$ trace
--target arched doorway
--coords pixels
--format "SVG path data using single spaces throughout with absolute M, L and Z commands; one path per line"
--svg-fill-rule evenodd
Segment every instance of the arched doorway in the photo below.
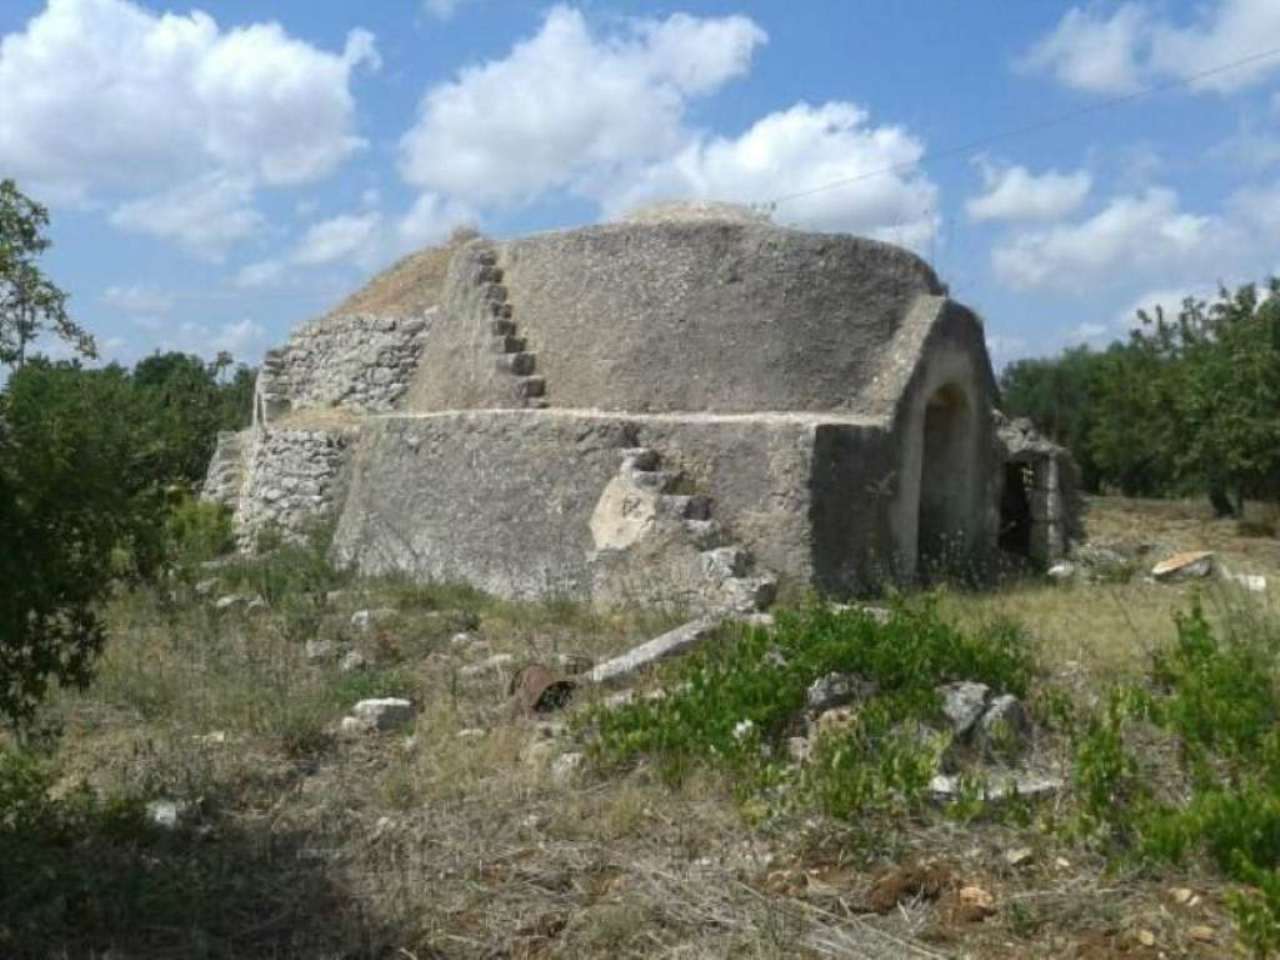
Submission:
M 918 572 L 925 576 L 953 570 L 969 559 L 972 535 L 977 518 L 973 517 L 976 461 L 973 408 L 964 390 L 954 384 L 947 384 L 935 391 L 927 401 L 924 415 L 918 526 Z

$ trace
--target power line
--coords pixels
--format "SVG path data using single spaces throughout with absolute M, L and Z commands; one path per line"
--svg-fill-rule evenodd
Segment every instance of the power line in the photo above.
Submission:
M 1127 94 L 1117 95 L 1074 110 L 1035 121 L 962 144 L 934 152 L 931 158 L 940 159 L 973 153 L 993 143 L 1032 133 L 1121 105 L 1148 96 L 1190 85 L 1201 80 L 1280 55 L 1280 47 L 1276 47 L 1172 81 L 1147 87 Z M 917 166 L 917 161 L 905 161 L 841 179 L 813 188 L 777 197 L 766 203 L 774 206 L 877 177 L 910 170 Z

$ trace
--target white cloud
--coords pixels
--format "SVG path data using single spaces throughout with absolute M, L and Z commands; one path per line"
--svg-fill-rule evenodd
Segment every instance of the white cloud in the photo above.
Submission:
M 253 348 L 263 346 L 267 333 L 266 329 L 249 318 L 245 318 L 237 322 L 225 324 L 215 330 L 208 338 L 208 344 L 216 351 L 226 351 L 237 357 L 245 358 Z
M 422 193 L 411 209 L 396 225 L 396 244 L 399 249 L 409 250 L 443 241 L 458 226 L 473 224 L 478 220 L 475 213 L 463 204 L 448 200 L 432 193 Z
M 1217 287 L 1201 285 L 1160 288 L 1150 290 L 1135 298 L 1128 306 L 1117 313 L 1114 319 L 1116 325 L 1124 329 L 1139 329 L 1143 326 L 1137 314 L 1141 309 L 1154 317 L 1157 308 L 1162 309 L 1167 317 L 1171 318 L 1177 315 L 1185 299 L 1192 297 L 1196 299 L 1210 299 L 1215 295 Z
M 291 261 L 295 264 L 306 266 L 321 265 L 345 258 L 364 260 L 371 243 L 375 240 L 382 218 L 377 212 L 360 215 L 341 215 L 313 225 L 309 228 L 290 256 Z
M 1066 86 L 1098 93 L 1119 93 L 1132 91 L 1140 87 L 1139 47 L 1149 28 L 1149 16 L 1144 5 L 1124 2 L 1110 17 L 1103 17 L 1097 8 L 1072 8 L 1064 16 L 1052 33 L 1040 41 L 1016 63 L 1019 69 L 1049 71 Z
M 157 15 L 129 0 L 49 0 L 46 9 L 0 42 L 0 165 L 7 173 L 65 196 L 86 196 L 99 189 L 153 192 L 218 171 L 250 182 L 276 185 L 309 182 L 327 175 L 364 143 L 355 133 L 355 104 L 349 88 L 353 70 L 360 64 L 378 66 L 372 35 L 352 30 L 344 51 L 332 54 L 291 37 L 275 22 L 224 30 L 206 13 Z
M 418 122 L 402 139 L 401 173 L 409 183 L 474 205 L 522 201 L 552 188 L 596 189 L 638 163 L 669 156 L 687 141 L 683 118 L 689 100 L 711 93 L 748 70 L 754 50 L 767 40 L 763 30 L 743 16 L 702 19 L 678 13 L 663 21 L 633 20 L 619 33 L 596 35 L 581 12 L 562 5 L 550 9 L 537 35 L 516 45 L 507 57 L 462 70 L 456 80 L 429 89 L 422 102 Z
M 1249 59 L 1280 44 L 1280 5 L 1273 0 L 1215 0 L 1199 7 L 1192 22 L 1177 23 L 1157 15 L 1158 6 L 1145 2 L 1126 2 L 1106 17 L 1097 6 L 1072 7 L 1049 35 L 1036 44 L 1017 64 L 1023 69 L 1049 71 L 1065 86 L 1097 93 L 1128 93 L 1150 83 L 1167 80 L 1187 81 L 1194 90 L 1228 93 L 1263 81 L 1280 67 L 1280 57 Z M 1199 74 L 1243 60 L 1251 61 L 1206 77 Z
M 123 204 L 112 213 L 110 221 L 121 229 L 174 240 L 196 255 L 213 260 L 221 260 L 230 246 L 254 234 L 263 226 L 263 218 L 252 206 L 253 185 L 248 179 L 211 174 L 193 182 L 183 184 L 165 192 Z
M 1000 281 L 1019 289 L 1044 288 L 1080 289 L 1083 282 L 1107 280 L 1136 271 L 1169 270 L 1184 266 L 1202 266 L 1204 256 L 1210 251 L 1222 256 L 1231 242 L 1230 230 L 1219 218 L 1189 214 L 1181 210 L 1175 191 L 1155 187 L 1139 195 L 1116 196 L 1102 211 L 1084 221 L 1019 232 L 993 250 L 993 267 Z
M 605 212 L 615 214 L 648 201 L 689 198 L 761 203 L 792 194 L 801 194 L 778 205 L 775 221 L 823 230 L 847 230 L 919 248 L 936 230 L 937 189 L 918 167 L 924 152 L 923 144 L 899 127 L 869 125 L 867 112 L 852 103 L 832 102 L 816 107 L 803 103 L 762 118 L 737 139 L 699 137 L 671 157 L 648 166 L 631 183 L 605 193 Z
M 238 271 L 233 281 L 235 286 L 242 289 L 253 289 L 278 285 L 283 280 L 285 273 L 285 264 L 278 260 L 265 260 L 246 265 Z
M 1090 173 L 1082 170 L 1067 174 L 1052 169 L 1036 176 L 1020 165 L 998 168 L 985 161 L 979 163 L 986 189 L 984 194 L 969 200 L 966 206 L 969 217 L 974 220 L 1056 220 L 1074 211 L 1085 201 L 1092 185 Z
M 474 0 L 423 0 L 422 7 L 427 14 L 439 20 L 447 20 L 453 17 L 464 4 Z
M 1255 186 L 1243 188 L 1237 191 L 1229 198 L 1228 207 L 1234 216 L 1249 225 L 1252 229 L 1273 240 L 1280 240 L 1280 181 L 1267 186 Z
M 104 304 L 130 314 L 162 315 L 168 313 L 174 305 L 174 297 L 168 293 L 146 285 L 136 284 L 132 285 L 112 285 L 103 292 L 101 299 Z

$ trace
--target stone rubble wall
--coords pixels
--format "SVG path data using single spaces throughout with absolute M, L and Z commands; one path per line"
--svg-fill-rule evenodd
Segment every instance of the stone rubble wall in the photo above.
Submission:
M 254 431 L 250 429 L 237 432 L 226 431 L 218 434 L 216 444 L 201 492 L 201 499 L 236 510 L 244 481 L 247 453 L 252 444 Z
M 996 427 L 997 445 L 1002 462 L 1022 465 L 1026 473 L 1026 490 L 1031 516 L 1030 557 L 1045 567 L 1065 557 L 1073 544 L 1084 540 L 1083 512 L 1084 508 L 1079 481 L 1079 469 L 1070 452 L 1041 436 L 1029 420 L 1022 418 L 1010 419 L 996 410 L 993 415 Z
M 255 429 L 242 441 L 245 457 L 245 474 L 234 502 L 234 525 L 241 550 L 253 550 L 262 531 L 275 530 L 288 542 L 301 542 L 314 524 L 333 516 L 342 503 L 346 488 L 350 450 L 357 431 L 351 429 L 341 430 L 299 429 L 295 430 Z
M 285 347 L 267 351 L 259 378 L 255 423 L 267 424 L 293 409 L 340 407 L 354 412 L 375 413 L 391 411 L 405 393 L 421 356 L 425 340 L 440 312 L 436 307 L 414 317 L 401 317 L 355 314 L 325 317 L 296 330 Z

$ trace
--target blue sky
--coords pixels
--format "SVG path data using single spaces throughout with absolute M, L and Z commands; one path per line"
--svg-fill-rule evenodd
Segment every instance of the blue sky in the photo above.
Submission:
M 379 0 L 369 3 L 227 0 L 6 0 L 0 8 L 0 173 L 52 208 L 54 246 L 45 264 L 108 357 L 130 362 L 156 349 L 227 350 L 249 361 L 398 257 L 469 222 L 496 236 L 599 221 L 649 201 L 688 197 L 776 204 L 780 223 L 870 235 L 911 246 L 933 263 L 956 297 L 980 310 L 996 362 L 1124 335 L 1135 308 L 1280 272 L 1280 1 L 1248 0 L 1010 3 L 1005 0 L 858 2 L 517 3 L 512 0 Z

